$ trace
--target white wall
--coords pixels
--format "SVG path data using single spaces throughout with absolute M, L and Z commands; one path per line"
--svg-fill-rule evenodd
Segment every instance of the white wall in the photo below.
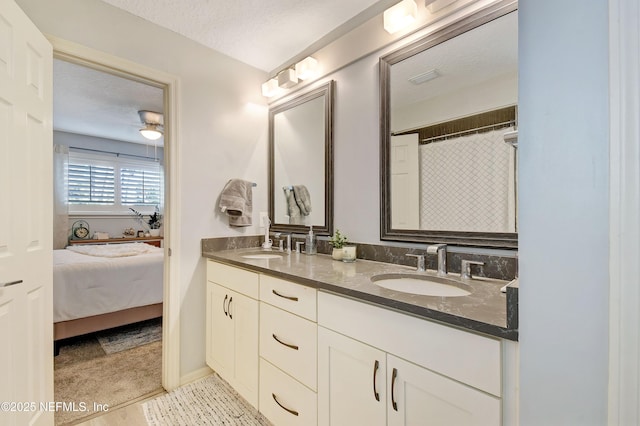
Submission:
M 586 8 L 583 1 L 525 0 L 520 2 L 519 24 L 520 76 L 519 110 L 520 276 L 520 335 L 521 425 L 607 425 L 608 336 L 608 229 L 608 163 L 608 0 L 591 0 Z
M 207 237 L 258 234 L 258 212 L 267 210 L 267 109 L 260 93 L 260 84 L 267 79 L 267 74 L 202 46 L 174 33 L 97 0 L 59 0 L 48 2 L 37 0 L 17 0 L 18 4 L 44 33 L 65 39 L 180 77 L 179 110 L 179 153 L 180 186 L 175 192 L 181 201 L 180 266 L 180 284 L 183 297 L 181 308 L 181 374 L 185 375 L 205 366 L 205 322 L 205 263 L 201 255 L 200 240 Z M 254 226 L 248 228 L 230 229 L 216 208 L 218 195 L 228 179 L 237 177 L 255 182 L 259 185 L 254 189 Z

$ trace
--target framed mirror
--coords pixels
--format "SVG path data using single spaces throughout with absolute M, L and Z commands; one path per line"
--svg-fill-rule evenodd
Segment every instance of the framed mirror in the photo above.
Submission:
M 333 109 L 334 81 L 324 85 L 269 109 L 269 216 L 272 222 L 271 226 L 273 230 L 283 232 L 306 233 L 312 225 L 315 234 L 322 235 L 329 235 L 333 233 Z
M 379 63 L 381 104 L 381 239 L 411 242 L 444 243 L 456 245 L 501 248 L 517 248 L 517 143 L 509 143 L 517 133 L 517 2 L 503 1 L 429 35 L 381 58 Z

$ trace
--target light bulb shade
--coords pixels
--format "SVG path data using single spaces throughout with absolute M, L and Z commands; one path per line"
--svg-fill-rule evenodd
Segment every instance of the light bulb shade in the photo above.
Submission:
M 402 0 L 402 1 L 386 10 L 383 15 L 384 29 L 391 34 L 392 34 L 404 28 L 413 22 L 417 17 L 417 6 L 414 0 Z
M 143 137 L 144 137 L 150 140 L 156 140 L 162 137 L 162 133 L 159 129 L 159 125 L 157 124 L 146 124 L 143 128 L 139 130 Z
M 282 88 L 290 88 L 294 86 L 299 82 L 294 69 L 288 68 L 279 73 L 277 77 L 278 82 L 278 86 Z
M 296 75 L 298 79 L 303 80 L 316 77 L 318 73 L 318 62 L 314 57 L 309 56 L 296 64 L 295 69 Z
M 279 89 L 278 84 L 278 80 L 274 78 L 273 78 L 262 84 L 262 95 L 265 97 L 271 97 L 275 95 L 278 91 Z

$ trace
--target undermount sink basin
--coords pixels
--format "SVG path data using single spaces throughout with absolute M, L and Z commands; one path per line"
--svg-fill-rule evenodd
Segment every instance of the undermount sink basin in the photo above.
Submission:
M 455 281 L 443 278 L 424 275 L 408 274 L 382 274 L 371 277 L 371 281 L 378 286 L 391 290 L 406 293 L 421 295 L 447 297 L 453 297 L 466 296 L 472 294 L 463 288 L 461 283 L 460 285 Z
M 266 252 L 259 252 L 255 253 L 250 253 L 242 255 L 243 258 L 250 259 L 281 259 L 282 255 Z

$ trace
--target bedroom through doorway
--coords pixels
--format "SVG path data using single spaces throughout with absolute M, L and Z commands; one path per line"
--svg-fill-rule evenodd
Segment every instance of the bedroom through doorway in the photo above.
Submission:
M 88 404 L 87 411 L 56 412 L 56 425 L 67 424 L 164 391 L 162 356 L 163 307 L 167 266 L 167 251 L 164 237 L 168 192 L 164 127 L 167 98 L 165 85 L 122 72 L 58 55 L 53 64 L 54 240 L 54 392 L 55 400 Z M 148 139 L 140 129 L 159 132 Z

